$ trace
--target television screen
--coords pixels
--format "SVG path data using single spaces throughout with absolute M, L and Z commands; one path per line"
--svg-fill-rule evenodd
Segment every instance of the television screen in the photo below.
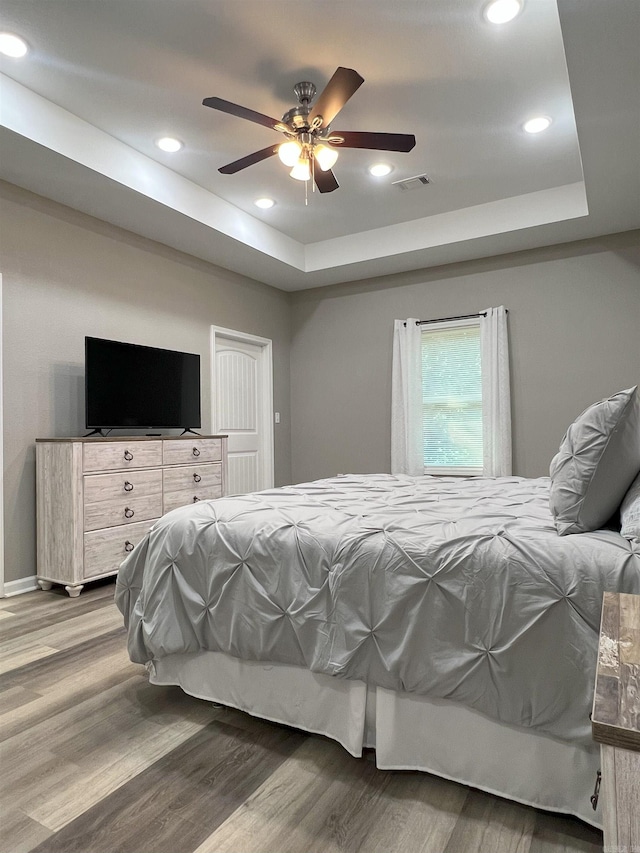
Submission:
M 201 427 L 200 370 L 200 355 L 90 337 L 85 337 L 85 388 L 86 426 L 90 429 L 131 428 L 175 428 L 191 429 Z

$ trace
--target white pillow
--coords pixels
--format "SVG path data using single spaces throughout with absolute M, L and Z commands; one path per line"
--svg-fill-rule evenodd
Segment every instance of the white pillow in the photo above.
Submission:
M 559 535 L 584 532 L 599 529 L 610 519 L 619 507 L 630 485 L 640 470 L 640 402 L 637 385 L 592 405 L 581 414 L 568 429 L 557 454 L 551 462 L 550 506 Z
M 628 539 L 636 539 L 640 540 L 640 473 L 634 481 L 625 496 L 620 508 L 621 535 Z

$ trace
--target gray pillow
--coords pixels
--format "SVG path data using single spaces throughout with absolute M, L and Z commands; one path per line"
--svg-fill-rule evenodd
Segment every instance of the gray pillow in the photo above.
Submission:
M 584 532 L 599 529 L 610 519 L 619 507 L 630 485 L 640 470 L 640 402 L 637 385 L 592 405 L 581 414 L 568 429 L 557 454 L 550 464 L 550 507 L 559 535 Z
M 621 532 L 622 536 L 628 539 L 636 539 L 640 540 L 640 473 L 636 478 L 627 492 L 622 502 L 620 509 Z

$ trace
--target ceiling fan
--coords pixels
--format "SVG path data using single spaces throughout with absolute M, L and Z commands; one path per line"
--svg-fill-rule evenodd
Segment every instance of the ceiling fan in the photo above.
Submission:
M 303 181 L 313 179 L 320 193 L 331 192 L 340 187 L 331 169 L 338 157 L 338 148 L 356 148 L 400 152 L 410 152 L 416 144 L 415 135 L 392 133 L 345 131 L 332 131 L 329 125 L 365 80 L 353 69 L 338 67 L 330 80 L 312 105 L 317 90 L 313 83 L 301 82 L 293 86 L 299 105 L 291 109 L 279 120 L 219 98 L 211 97 L 202 100 L 204 105 L 265 126 L 284 134 L 288 141 L 272 145 L 221 167 L 218 171 L 223 174 L 233 174 L 277 154 L 282 162 L 291 169 L 290 176 Z

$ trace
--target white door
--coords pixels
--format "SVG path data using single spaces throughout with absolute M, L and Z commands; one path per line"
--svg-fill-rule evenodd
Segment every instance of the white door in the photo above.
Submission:
M 214 387 L 212 397 L 214 433 L 228 435 L 228 473 L 226 494 L 241 494 L 273 487 L 272 375 L 271 358 L 271 341 L 229 330 L 214 327 L 212 331 L 213 375 Z

